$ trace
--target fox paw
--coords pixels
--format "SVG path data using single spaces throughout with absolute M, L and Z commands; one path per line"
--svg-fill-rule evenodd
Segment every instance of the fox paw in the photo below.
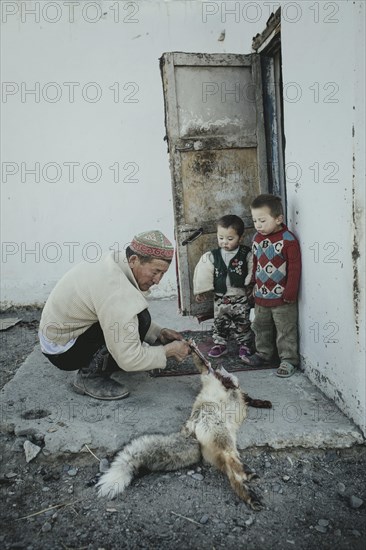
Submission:
M 254 471 L 249 471 L 247 472 L 246 473 L 248 482 L 249 481 L 256 480 L 260 479 L 259 475 Z
M 262 502 L 257 498 L 256 500 L 251 500 L 249 504 L 252 509 L 256 511 L 258 511 L 262 510 L 263 506 Z

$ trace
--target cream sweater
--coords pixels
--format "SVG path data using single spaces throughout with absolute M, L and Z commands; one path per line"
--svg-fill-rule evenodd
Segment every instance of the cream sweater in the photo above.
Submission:
M 83 262 L 77 265 L 64 275 L 51 292 L 43 310 L 40 323 L 40 332 L 50 341 L 63 345 L 82 334 L 93 324 L 99 321 L 103 331 L 107 347 L 122 370 L 129 371 L 141 371 L 166 367 L 166 358 L 163 346 L 150 346 L 140 343 L 137 314 L 149 307 L 145 297 L 148 293 L 140 290 L 129 266 L 124 252 L 116 253 L 112 251 L 106 254 L 96 263 Z M 155 343 L 162 328 L 153 322 L 144 340 L 150 344 Z

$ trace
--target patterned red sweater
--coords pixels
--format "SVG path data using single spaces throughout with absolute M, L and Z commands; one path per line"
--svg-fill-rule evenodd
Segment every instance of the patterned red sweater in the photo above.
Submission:
M 293 302 L 297 300 L 301 270 L 301 255 L 299 243 L 294 234 L 288 230 L 287 226 L 283 224 L 280 231 L 264 236 L 256 233 L 253 240 L 253 281 L 255 285 L 254 291 L 255 303 L 262 306 L 269 307 L 282 305 L 287 302 Z

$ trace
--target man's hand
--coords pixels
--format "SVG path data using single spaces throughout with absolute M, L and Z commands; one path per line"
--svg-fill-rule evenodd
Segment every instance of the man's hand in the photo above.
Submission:
M 191 352 L 191 349 L 188 342 L 184 340 L 180 341 L 175 341 L 168 344 L 164 346 L 166 357 L 174 357 L 178 362 L 182 362 Z
M 183 340 L 183 336 L 178 332 L 174 330 L 166 328 L 163 328 L 160 333 L 159 338 L 160 341 L 163 345 L 176 340 Z

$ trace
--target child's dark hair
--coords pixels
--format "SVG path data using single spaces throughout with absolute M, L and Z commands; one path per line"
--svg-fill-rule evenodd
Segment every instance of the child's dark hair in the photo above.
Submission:
M 270 211 L 271 217 L 276 218 L 283 214 L 283 208 L 281 198 L 277 196 L 270 194 L 261 194 L 254 199 L 251 204 L 251 208 L 253 209 L 257 208 L 268 207 Z
M 226 215 L 222 217 L 217 221 L 217 226 L 220 226 L 226 229 L 230 227 L 231 227 L 235 230 L 239 237 L 243 235 L 245 227 L 244 224 L 243 220 L 239 217 L 235 215 Z

